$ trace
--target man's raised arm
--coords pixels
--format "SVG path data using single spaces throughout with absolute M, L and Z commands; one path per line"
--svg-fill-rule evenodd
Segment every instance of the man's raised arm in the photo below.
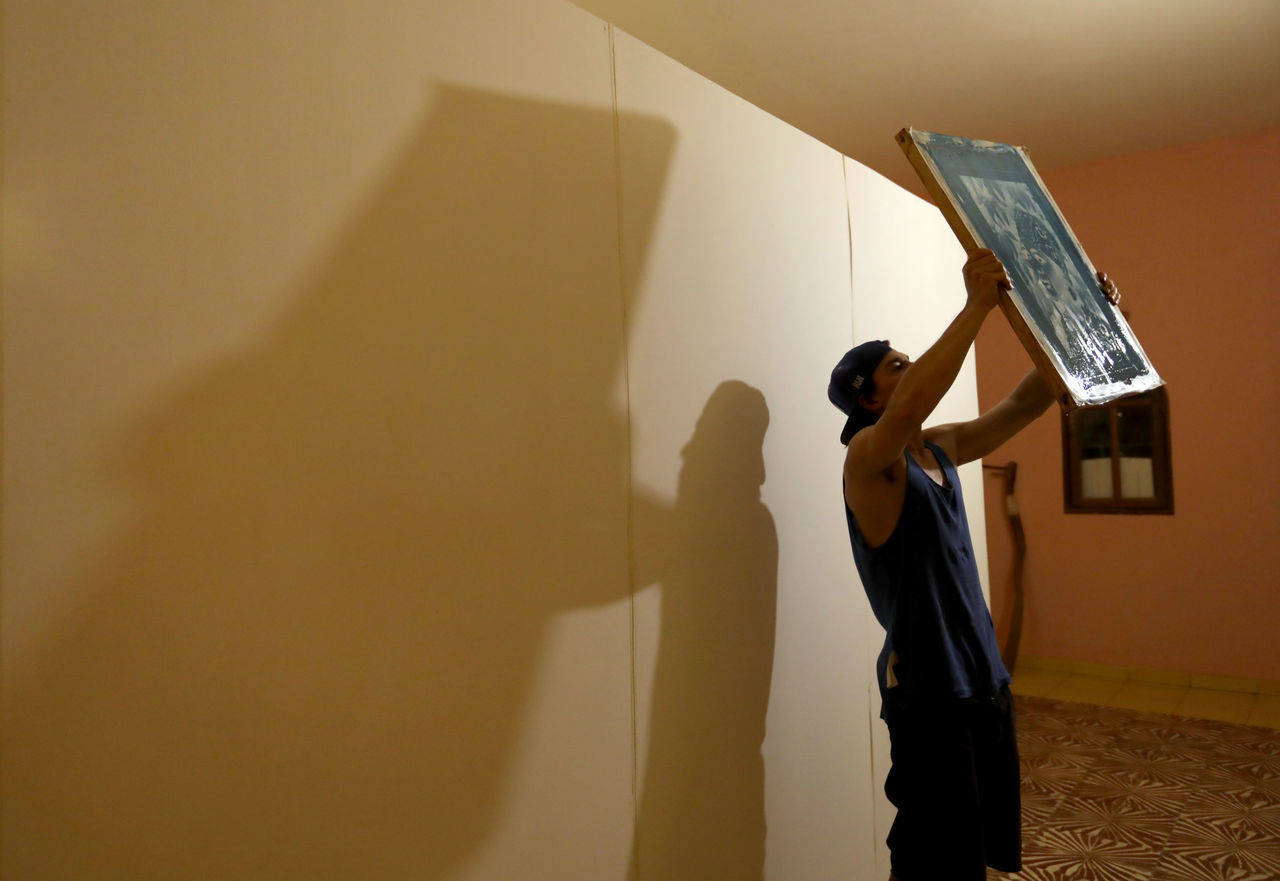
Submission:
M 907 367 L 896 387 L 887 392 L 878 388 L 872 397 L 873 406 L 884 409 L 875 424 L 855 435 L 850 443 L 845 472 L 850 476 L 868 475 L 884 469 L 899 459 L 905 447 L 953 384 L 985 318 L 1011 284 L 1003 266 L 993 252 L 984 249 L 973 253 L 964 265 L 964 277 L 968 297 L 965 305 L 936 342 L 914 363 Z M 887 393 L 887 401 L 874 396 Z
M 925 432 L 926 439 L 942 447 L 956 466 L 979 459 L 992 452 L 1045 412 L 1055 399 L 1055 393 L 1038 371 L 1033 369 L 1023 379 L 1010 395 L 990 410 L 971 421 L 933 427 Z M 1113 306 L 1119 303 L 1120 293 L 1114 282 L 1103 272 L 1098 272 L 1099 288 Z

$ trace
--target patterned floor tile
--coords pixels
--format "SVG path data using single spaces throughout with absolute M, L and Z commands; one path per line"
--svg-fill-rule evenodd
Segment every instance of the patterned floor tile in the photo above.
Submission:
M 1176 816 L 1142 815 L 1126 809 L 1122 802 L 1072 797 L 1065 800 L 1051 820 L 1050 827 L 1040 839 L 1045 842 L 1066 841 L 1062 836 L 1074 836 L 1074 840 L 1081 841 L 1088 835 L 1094 835 L 1096 839 L 1092 845 L 1094 850 L 1105 849 L 1110 853 L 1145 860 L 1153 860 L 1160 855 L 1179 821 Z
M 1024 837 L 1029 837 L 1029 829 L 1045 825 L 1055 813 L 1063 800 L 1064 796 L 1034 791 L 1026 785 L 1025 778 L 1021 797 L 1021 809 L 1023 825 Z
M 1079 745 L 1044 736 L 1038 732 L 1019 733 L 1018 741 L 1020 757 L 1024 765 L 1088 768 L 1092 766 L 1093 762 L 1090 750 L 1081 749 Z
M 1224 828 L 1239 828 L 1280 841 L 1280 795 L 1255 788 L 1244 788 L 1237 790 L 1225 791 L 1203 789 L 1191 795 L 1178 826 L 1177 832 L 1190 835 L 1210 836 Z
M 1125 744 L 1101 750 L 1093 758 L 1093 767 L 1101 771 L 1135 772 L 1185 788 L 1191 786 L 1204 774 L 1204 758 L 1196 751 L 1176 746 L 1132 744 Z
M 1061 765 L 1043 764 L 1023 764 L 1022 769 L 1022 790 L 1024 794 L 1035 796 L 1045 800 L 1057 801 L 1073 792 L 1078 786 L 1083 772 L 1079 768 Z
M 1182 808 L 1189 796 L 1188 790 L 1185 786 L 1139 769 L 1102 769 L 1088 772 L 1075 791 L 1077 795 L 1090 799 L 1117 802 L 1122 810 L 1145 816 L 1175 816 Z
M 1023 769 L 1024 869 L 1015 875 L 990 871 L 987 878 L 1016 881 L 1280 881 L 1280 730 L 1113 707 L 1098 707 L 1054 699 L 1021 696 L 1017 698 L 1019 748 Z
M 1124 856 L 1101 851 L 1082 849 L 1078 844 L 1065 850 L 1052 847 L 1034 848 L 1024 855 L 1022 872 L 1007 877 L 1024 881 L 1104 881 L 1149 881 L 1156 867 L 1154 860 L 1133 860 Z
M 1280 796 L 1280 761 L 1255 757 L 1244 757 L 1234 754 L 1225 753 L 1216 757 L 1213 766 L 1207 769 L 1201 780 L 1203 786 L 1224 790 L 1231 790 L 1243 788 L 1256 788 Z
M 1190 878 L 1198 881 L 1273 881 L 1280 878 L 1280 843 L 1272 836 L 1219 834 L 1212 837 L 1172 837 L 1157 869 L 1160 878 L 1179 881 Z

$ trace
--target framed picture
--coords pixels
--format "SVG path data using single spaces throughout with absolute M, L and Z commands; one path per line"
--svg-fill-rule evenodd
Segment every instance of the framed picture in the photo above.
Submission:
M 1098 286 L 1096 272 L 1034 168 L 1024 148 L 904 128 L 896 138 L 968 254 L 983 247 L 992 250 L 1003 263 L 1015 287 L 1000 303 L 1020 340 L 1047 379 L 1057 378 L 1056 391 L 1065 410 L 1098 405 L 1163 385 L 1119 309 L 1108 302 Z

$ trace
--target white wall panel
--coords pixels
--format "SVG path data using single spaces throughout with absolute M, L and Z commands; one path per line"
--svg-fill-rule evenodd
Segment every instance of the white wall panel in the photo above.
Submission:
M 937 208 L 846 157 L 845 164 L 849 197 L 853 276 L 853 336 L 857 342 L 873 339 L 888 339 L 894 348 L 916 357 L 929 348 L 963 306 L 966 298 L 961 270 L 966 256 Z M 894 812 L 881 790 L 889 765 L 888 735 L 879 715 L 879 691 L 873 691 L 872 703 L 878 854 L 877 875 L 888 875 L 888 854 L 883 842 Z M 984 594 L 989 597 L 989 589 L 981 462 L 964 465 L 958 470 Z M 978 413 L 975 356 L 971 349 L 953 386 L 926 423 L 937 424 L 973 418 Z M 884 630 L 869 617 L 866 663 L 873 667 L 884 640 Z
M 144 0 L 132 4 L 5 4 L 4 876 L 17 879 L 602 879 L 625 877 L 633 823 L 625 413 L 610 396 L 623 360 L 609 39 L 604 23 L 561 1 L 181 4 Z
M 935 336 L 914 313 L 959 291 L 954 244 L 923 204 L 764 113 L 561 0 L 190 7 L 147 0 L 122 6 L 5 3 L 4 379 L 4 876 L 24 879 L 189 877 L 580 881 L 633 881 L 870 878 L 874 858 L 871 666 L 878 642 L 850 557 L 840 508 L 841 418 L 824 396 L 829 369 L 864 325 L 918 350 Z M 853 304 L 846 200 L 854 201 Z
M 652 239 L 645 248 L 624 222 L 628 290 L 637 586 L 646 592 L 637 606 L 640 755 L 639 860 L 641 881 L 869 877 L 871 848 L 864 601 L 856 590 L 840 506 L 841 418 L 826 400 L 827 373 L 849 344 L 849 258 L 841 156 L 620 33 L 616 53 L 619 104 L 625 113 L 662 117 L 672 126 L 673 150 Z M 635 167 L 653 147 L 631 133 L 624 117 L 621 133 L 624 218 L 634 197 Z
M 853 250 L 853 334 L 857 342 L 874 338 L 888 338 L 894 347 L 915 357 L 928 348 L 963 307 L 966 296 L 961 272 L 966 255 L 937 208 L 846 157 Z M 971 348 L 953 386 L 925 425 L 970 419 L 978 414 L 975 357 Z M 983 497 L 980 463 L 974 462 L 959 468 L 984 593 L 989 592 Z M 1019 377 L 1011 379 L 1010 390 L 1015 385 Z

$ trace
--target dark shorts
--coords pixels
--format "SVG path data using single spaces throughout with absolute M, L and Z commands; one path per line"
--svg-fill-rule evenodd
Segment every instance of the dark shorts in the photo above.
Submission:
M 1008 873 L 1021 868 L 1020 774 L 1015 735 L 1013 702 L 1007 687 L 995 695 L 982 698 L 915 702 L 890 689 L 885 702 L 885 719 L 890 731 L 892 764 L 885 785 L 885 792 L 898 811 L 888 837 L 893 873 L 904 881 L 944 879 L 983 881 L 986 865 Z

